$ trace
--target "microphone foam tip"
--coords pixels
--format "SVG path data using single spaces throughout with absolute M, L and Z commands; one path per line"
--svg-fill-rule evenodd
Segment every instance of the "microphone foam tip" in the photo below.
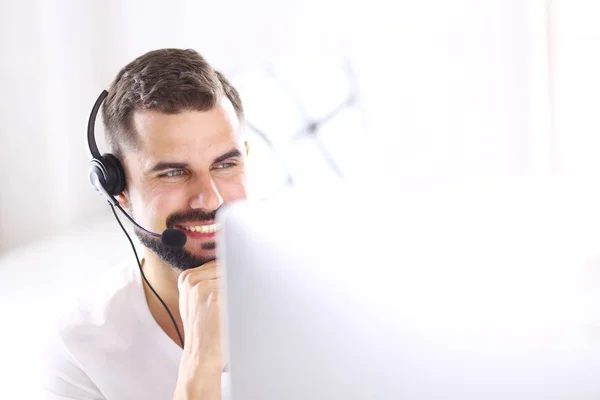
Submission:
M 186 234 L 181 230 L 176 229 L 172 228 L 167 228 L 169 229 L 164 230 L 161 236 L 162 243 L 167 247 L 180 248 L 184 246 L 187 240 Z

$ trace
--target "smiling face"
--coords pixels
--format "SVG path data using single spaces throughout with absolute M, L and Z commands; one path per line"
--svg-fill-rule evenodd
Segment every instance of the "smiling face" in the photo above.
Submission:
M 160 240 L 136 229 L 136 234 L 142 243 L 157 254 L 162 260 L 179 269 L 186 269 L 196 267 L 216 257 L 215 244 L 215 215 L 222 205 L 246 198 L 246 169 L 245 162 L 248 150 L 247 145 L 241 139 L 241 124 L 230 101 L 224 96 L 214 107 L 206 111 L 184 111 L 177 113 L 164 113 L 153 109 L 134 113 L 132 122 L 137 144 L 123 153 L 123 162 L 128 184 L 127 191 L 118 197 L 119 203 L 130 209 L 139 224 L 155 232 L 161 232 L 168 227 L 185 231 L 188 240 L 183 250 L 164 247 Z

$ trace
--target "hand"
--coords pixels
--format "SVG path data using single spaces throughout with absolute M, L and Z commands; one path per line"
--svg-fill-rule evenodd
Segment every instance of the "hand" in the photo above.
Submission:
M 184 346 L 178 379 L 178 383 L 186 387 L 186 391 L 191 390 L 197 398 L 220 398 L 221 374 L 225 364 L 225 360 L 221 337 L 221 300 L 220 273 L 216 262 L 212 261 L 201 266 L 182 272 L 178 279 L 180 315 L 182 319 L 184 332 Z M 217 391 L 219 396 L 214 395 Z

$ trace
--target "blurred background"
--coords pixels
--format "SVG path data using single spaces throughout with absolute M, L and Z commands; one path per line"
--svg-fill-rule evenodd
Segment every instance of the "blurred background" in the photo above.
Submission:
M 164 47 L 194 48 L 230 77 L 243 95 L 253 144 L 253 186 L 261 196 L 287 184 L 310 185 L 329 179 L 351 178 L 359 174 L 401 187 L 476 184 L 499 180 L 538 178 L 558 173 L 598 170 L 597 107 L 600 28 L 594 22 L 600 14 L 600 5 L 593 1 L 488 0 L 348 2 L 329 0 L 294 2 L 257 1 L 251 2 L 146 1 L 94 2 L 28 0 L 2 3 L 0 27 L 2 36 L 2 100 L 0 122 L 3 155 L 0 159 L 0 253 L 5 253 L 35 241 L 86 227 L 111 213 L 87 181 L 88 152 L 85 137 L 88 116 L 95 99 L 127 62 L 149 50 Z M 97 122 L 97 131 L 102 148 L 102 123 Z
M 222 2 L 174 1 L 114 1 L 92 2 L 30 0 L 1 3 L 2 71 L 1 141 L 0 251 L 4 253 L 34 241 L 86 227 L 111 212 L 87 181 L 88 152 L 85 137 L 87 120 L 95 99 L 127 62 L 149 50 L 163 47 L 194 48 L 230 77 L 242 92 L 250 124 L 261 131 L 254 141 L 255 186 L 262 191 L 273 190 L 291 177 L 294 184 L 312 184 L 335 175 L 334 169 L 341 169 L 345 176 L 362 172 L 387 184 L 408 185 L 467 184 L 528 177 L 597 166 L 591 132 L 598 123 L 593 119 L 595 73 L 598 60 L 594 38 L 600 31 L 593 22 L 600 8 L 593 1 L 455 0 L 342 2 L 337 0 L 277 2 L 271 0 Z M 323 119 L 346 101 L 349 105 L 320 125 L 313 136 L 300 133 L 309 124 Z M 98 120 L 97 129 L 102 146 L 102 123 Z M 337 167 L 322 156 L 324 148 Z M 274 147 L 266 145 L 265 134 Z
M 105 1 L 99 2 L 33 0 L 2 1 L 0 7 L 0 151 L 0 297 L 4 315 L 22 321 L 44 317 L 54 299 L 103 268 L 132 254 L 105 201 L 90 186 L 87 179 L 88 152 L 85 137 L 88 116 L 95 99 L 126 63 L 147 51 L 163 47 L 194 48 L 231 79 L 239 89 L 246 107 L 252 148 L 251 167 L 252 189 L 256 196 L 268 196 L 288 186 L 321 187 L 337 181 L 356 182 L 360 192 L 375 186 L 403 189 L 490 185 L 499 182 L 532 182 L 573 175 L 594 176 L 600 172 L 600 73 L 600 3 L 594 0 L 420 0 L 372 1 L 310 0 L 295 2 L 270 0 L 205 2 L 186 0 Z M 35 336 L 35 326 L 3 329 L 6 351 L 27 332 Z M 15 375 L 0 374 L 0 387 L 17 386 Z M 5 367 L 13 372 L 25 366 L 24 357 L 16 357 Z M 100 146 L 103 150 L 101 120 L 96 126 Z

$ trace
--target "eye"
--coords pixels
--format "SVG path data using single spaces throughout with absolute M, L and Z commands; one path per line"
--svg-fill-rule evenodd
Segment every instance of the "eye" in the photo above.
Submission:
M 162 175 L 162 176 L 167 177 L 175 177 L 183 175 L 185 172 L 185 171 L 181 169 L 176 169 L 178 170 L 171 170 Z
M 235 162 L 226 162 L 219 164 L 214 167 L 216 169 L 224 169 L 231 168 L 237 165 Z

